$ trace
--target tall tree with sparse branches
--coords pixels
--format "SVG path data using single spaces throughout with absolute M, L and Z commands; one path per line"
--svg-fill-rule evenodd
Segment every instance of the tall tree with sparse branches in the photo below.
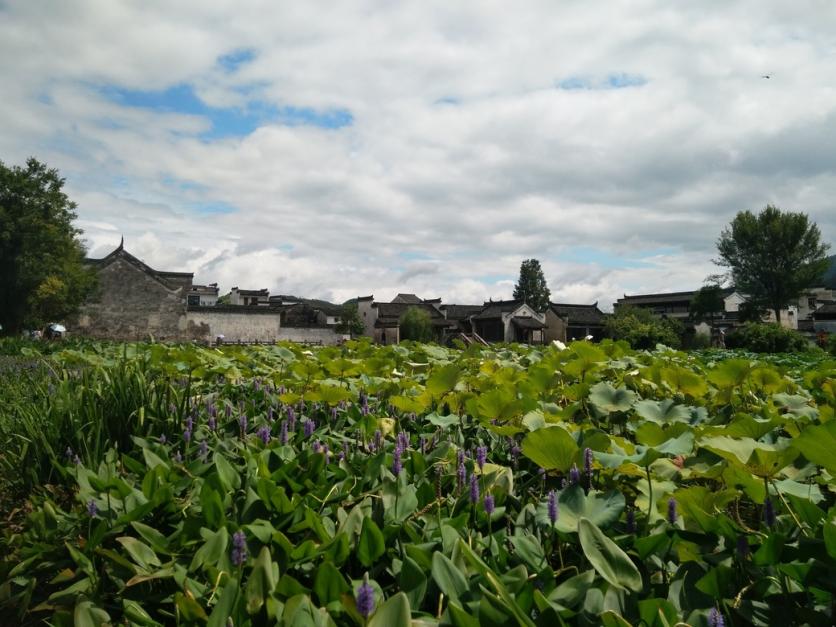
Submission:
M 726 276 L 738 291 L 747 296 L 753 304 L 768 308 L 775 313 L 776 322 L 780 324 L 780 311 L 820 279 L 828 267 L 827 252 L 830 246 L 822 243 L 819 228 L 804 213 L 786 212 L 768 204 L 757 216 L 749 211 L 739 212 L 729 226 L 722 232 L 717 244 L 720 257 L 714 263 L 729 269 Z
M 37 327 L 49 321 L 57 321 L 73 313 L 95 285 L 95 275 L 84 263 L 85 249 L 79 237 L 82 232 L 73 225 L 76 206 L 62 190 L 64 181 L 55 170 L 30 157 L 25 167 L 7 167 L 0 161 L 0 322 L 5 333 L 16 333 L 25 328 Z
M 519 278 L 514 290 L 513 295 L 514 299 L 523 301 L 535 310 L 542 313 L 549 307 L 550 301 L 550 291 L 547 285 L 540 263 L 537 259 L 526 259 L 521 264 Z

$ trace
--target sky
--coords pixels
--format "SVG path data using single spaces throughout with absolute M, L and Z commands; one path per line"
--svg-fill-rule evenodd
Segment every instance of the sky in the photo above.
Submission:
M 341 301 L 363 294 L 389 301 L 398 291 L 470 305 L 511 296 L 522 259 L 539 258 L 555 302 L 610 304 L 624 294 L 697 289 L 715 272 L 716 239 L 739 210 L 759 211 L 768 203 L 810 215 L 828 242 L 836 242 L 836 5 L 832 0 L 671 2 L 659 0 L 434 1 L 348 0 L 344 2 L 225 1 L 0 0 L 0 162 L 22 165 L 30 155 L 61 171 L 91 257 L 105 256 L 124 238 L 126 249 L 159 270 L 195 272 L 195 283 L 219 282 L 223 294 L 232 286 Z

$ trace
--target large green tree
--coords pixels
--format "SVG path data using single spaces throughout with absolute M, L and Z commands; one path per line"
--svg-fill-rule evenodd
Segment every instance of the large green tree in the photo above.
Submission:
M 340 322 L 335 329 L 340 333 L 345 333 L 354 336 L 362 335 L 364 331 L 364 325 L 362 320 L 359 315 L 358 307 L 356 302 L 352 301 L 343 304 L 341 309 Z
M 744 294 L 756 305 L 772 310 L 780 324 L 780 310 L 799 297 L 804 290 L 812 286 L 822 277 L 828 266 L 826 255 L 829 246 L 822 243 L 819 229 L 804 213 L 786 212 L 768 204 L 757 216 L 749 211 L 739 212 L 729 226 L 723 230 L 717 244 L 720 257 L 714 262 L 729 269 L 726 274 L 737 290 Z
M 706 321 L 713 325 L 715 319 L 723 314 L 725 309 L 724 294 L 723 288 L 718 284 L 707 284 L 697 291 L 690 303 L 689 308 L 689 317 L 696 322 Z
M 521 264 L 519 278 L 514 290 L 513 295 L 514 299 L 523 301 L 535 310 L 542 313 L 549 307 L 550 299 L 550 291 L 547 285 L 540 263 L 537 259 L 526 259 Z
M 24 167 L 16 166 L 8 167 L 0 161 L 0 304 L 0 322 L 5 333 L 17 333 L 23 328 L 39 326 L 46 322 L 60 320 L 74 312 L 96 283 L 94 273 L 84 265 L 85 248 L 79 238 L 81 231 L 73 226 L 76 206 L 62 190 L 64 182 L 57 171 L 31 157 Z

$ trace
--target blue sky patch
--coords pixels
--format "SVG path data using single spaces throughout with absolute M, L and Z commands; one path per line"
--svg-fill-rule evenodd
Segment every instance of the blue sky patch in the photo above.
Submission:
M 618 89 L 643 86 L 648 82 L 646 78 L 640 75 L 624 73 L 611 73 L 603 77 L 576 76 L 572 76 L 562 79 L 556 83 L 557 89 L 568 90 L 595 90 Z
M 222 201 L 208 201 L 204 202 L 194 202 L 189 204 L 189 208 L 197 213 L 206 215 L 213 214 L 223 214 L 234 213 L 238 210 L 230 204 Z
M 615 269 L 632 268 L 648 268 L 654 265 L 640 259 L 624 257 L 612 254 L 606 251 L 592 247 L 573 247 L 559 255 L 558 259 L 563 261 L 570 262 L 588 264 L 596 264 L 602 267 Z
M 241 66 L 253 60 L 256 56 L 254 51 L 250 49 L 239 49 L 231 52 L 218 58 L 218 64 L 228 73 L 233 73 L 238 70 Z
M 99 89 L 100 93 L 111 102 L 124 106 L 147 109 L 162 113 L 175 113 L 208 117 L 212 128 L 200 136 L 204 139 L 214 139 L 232 136 L 247 136 L 265 123 L 277 123 L 289 126 L 309 125 L 327 129 L 338 129 L 353 124 L 352 113 L 345 109 L 332 109 L 321 111 L 308 107 L 298 107 L 290 106 L 280 107 L 258 100 L 251 100 L 245 108 L 234 107 L 220 108 L 208 106 L 196 95 L 191 85 L 181 84 L 160 91 L 132 90 L 109 85 Z

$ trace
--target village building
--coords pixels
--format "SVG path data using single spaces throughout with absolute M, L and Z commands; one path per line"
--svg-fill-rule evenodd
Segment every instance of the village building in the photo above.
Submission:
M 232 288 L 228 296 L 229 304 L 235 306 L 269 306 L 269 290 L 265 288 L 257 290 L 249 290 L 241 289 L 236 286 Z
M 385 344 L 395 344 L 400 342 L 400 322 L 403 315 L 411 308 L 423 310 L 429 315 L 433 330 L 433 340 L 439 343 L 445 343 L 450 330 L 455 328 L 456 324 L 452 321 L 448 321 L 440 309 L 440 299 L 423 300 L 413 294 L 399 294 L 390 302 L 375 302 L 373 296 L 357 298 L 358 313 L 364 326 L 364 335 L 371 337 L 376 343 Z
M 556 341 L 566 342 L 579 339 L 590 338 L 594 341 L 600 341 L 604 336 L 604 326 L 607 315 L 599 309 L 597 301 L 591 305 L 581 304 L 551 303 L 545 313 L 546 323 L 545 338 L 547 342 Z
M 130 341 L 144 340 L 195 341 L 207 344 L 219 342 L 272 342 L 284 340 L 322 344 L 339 344 L 346 337 L 336 332 L 333 325 L 327 325 L 327 316 L 309 318 L 304 316 L 288 317 L 287 312 L 295 307 L 268 307 L 268 290 L 240 290 L 233 288 L 240 296 L 239 304 L 217 305 L 217 285 L 193 285 L 193 273 L 160 271 L 151 267 L 125 250 L 123 241 L 115 250 L 102 259 L 87 259 L 86 263 L 95 269 L 98 279 L 97 291 L 81 306 L 76 318 L 67 321 L 68 331 L 74 335 L 103 339 Z
M 191 306 L 199 305 L 200 306 L 213 306 L 217 304 L 219 297 L 219 289 L 217 283 L 213 283 L 208 285 L 193 285 L 187 294 L 187 304 Z
M 545 340 L 546 319 L 545 314 L 539 313 L 525 303 L 519 300 L 508 300 L 506 301 L 491 301 L 485 302 L 481 311 L 477 314 L 472 316 L 473 331 L 488 342 L 515 342 L 531 344 L 542 344 Z

